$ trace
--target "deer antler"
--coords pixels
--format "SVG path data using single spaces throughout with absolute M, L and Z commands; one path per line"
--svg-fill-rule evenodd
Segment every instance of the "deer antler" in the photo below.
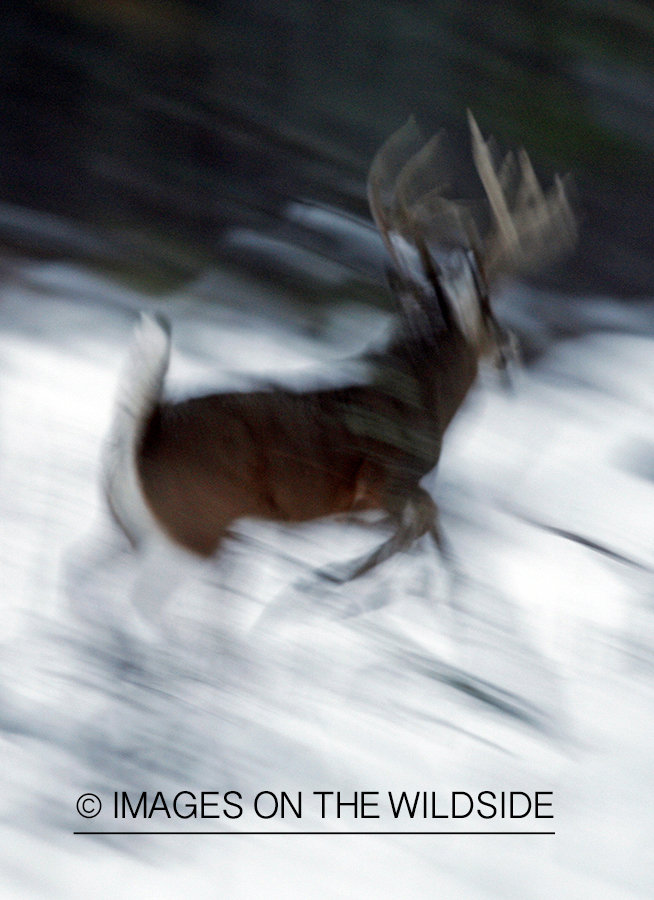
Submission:
M 510 152 L 497 169 L 493 159 L 491 140 L 485 141 L 472 114 L 468 110 L 468 119 L 471 132 L 473 158 L 492 211 L 494 226 L 483 242 L 482 263 L 488 282 L 501 272 L 532 270 L 561 255 L 572 247 L 577 237 L 576 221 L 566 193 L 566 185 L 555 175 L 553 187 L 545 194 L 540 186 L 527 153 L 522 149 L 518 151 L 518 165 Z
M 371 165 L 368 178 L 368 195 L 371 212 L 389 253 L 394 262 L 398 262 L 393 244 L 389 236 L 392 229 L 397 229 L 397 207 L 395 202 L 396 184 L 403 169 L 407 162 L 416 152 L 420 146 L 421 134 L 412 115 L 404 126 L 390 136 L 376 154 Z
M 421 242 L 445 248 L 454 246 L 475 250 L 488 284 L 500 273 L 530 271 L 560 256 L 572 247 L 577 237 L 576 221 L 567 194 L 565 181 L 555 175 L 553 187 L 546 193 L 542 190 L 526 152 L 522 148 L 516 155 L 508 152 L 499 166 L 495 164 L 492 139 L 485 141 L 473 116 L 468 112 L 474 161 L 491 209 L 493 225 L 482 240 L 471 211 L 465 201 L 447 199 L 444 195 L 450 186 L 440 133 L 425 144 L 413 116 L 384 143 L 373 160 L 368 179 L 368 194 L 371 211 L 391 258 L 398 269 L 415 278 L 420 269 L 410 249 Z
M 392 260 L 399 271 L 409 275 L 412 280 L 420 282 L 422 269 L 416 255 L 416 247 L 424 243 L 444 247 L 476 247 L 480 244 L 475 222 L 463 201 L 447 199 L 444 194 L 449 187 L 450 180 L 442 148 L 442 135 L 438 134 L 425 143 L 412 115 L 408 121 L 383 144 L 373 160 L 368 177 L 368 194 L 371 211 Z

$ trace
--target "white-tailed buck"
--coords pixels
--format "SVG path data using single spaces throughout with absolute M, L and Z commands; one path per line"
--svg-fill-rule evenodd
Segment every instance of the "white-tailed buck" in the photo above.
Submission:
M 557 177 L 550 192 L 543 194 L 524 150 L 497 165 L 489 142 L 485 142 L 473 118 L 469 116 L 474 160 L 490 207 L 490 225 L 482 235 L 467 205 L 447 198 L 438 136 L 423 146 L 412 119 L 382 146 L 372 164 L 367 185 L 372 214 L 389 254 L 389 281 L 399 303 L 397 328 L 385 351 L 368 356 L 370 376 L 368 383 L 308 392 L 280 389 L 214 394 L 175 403 L 162 400 L 162 386 L 168 364 L 170 340 L 168 325 L 158 317 L 144 316 L 137 330 L 121 389 L 105 462 L 105 487 L 111 511 L 136 546 L 159 534 L 205 557 L 215 553 L 237 518 L 252 517 L 290 523 L 371 509 L 384 511 L 393 526 L 392 534 L 374 553 L 345 567 L 338 576 L 325 571 L 319 574 L 339 581 L 357 577 L 428 532 L 440 544 L 434 501 L 419 483 L 437 464 L 445 431 L 472 386 L 483 355 L 504 363 L 504 343 L 489 303 L 489 286 L 498 273 L 528 270 L 568 248 L 575 239 L 575 221 L 562 183 Z

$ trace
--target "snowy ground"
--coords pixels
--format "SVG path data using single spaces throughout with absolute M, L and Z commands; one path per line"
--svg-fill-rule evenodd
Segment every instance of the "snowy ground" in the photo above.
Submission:
M 155 303 L 75 267 L 36 264 L 5 269 L 0 291 L 0 576 L 2 611 L 0 671 L 0 877 L 3 897 L 318 898 L 645 898 L 653 895 L 654 861 L 649 795 L 654 785 L 654 543 L 654 305 L 542 298 L 515 285 L 501 296 L 499 316 L 516 324 L 543 355 L 515 377 L 510 394 L 486 377 L 453 426 L 433 488 L 460 569 L 454 577 L 426 545 L 338 591 L 297 589 L 310 565 L 356 554 L 381 537 L 359 526 L 326 522 L 295 530 L 244 522 L 240 536 L 214 564 L 201 564 L 182 555 L 143 560 L 131 552 L 108 520 L 98 491 L 98 461 L 119 374 L 138 309 Z M 170 377 L 171 390 L 246 385 L 249 378 L 346 378 L 350 369 L 336 362 L 384 331 L 384 317 L 355 310 L 333 314 L 320 341 L 303 334 L 268 293 L 263 304 L 239 304 L 243 284 L 219 275 L 181 296 L 159 304 L 173 318 L 175 350 Z M 447 812 L 453 792 L 543 792 L 554 818 L 481 818 L 431 818 L 432 791 L 436 812 Z M 114 818 L 113 792 L 171 800 L 181 791 L 218 792 L 218 818 L 184 819 L 155 810 L 149 819 Z M 252 805 L 263 790 L 302 799 L 302 814 L 259 819 Z M 427 813 L 393 818 L 388 794 L 427 792 Z M 344 802 L 365 791 L 378 818 L 354 818 L 351 806 L 336 810 L 335 791 Z M 75 835 L 76 831 L 119 831 L 223 831 L 213 835 Z M 76 799 L 88 791 L 103 799 L 103 811 L 94 819 L 78 816 Z M 241 793 L 241 818 L 225 816 L 227 790 Z M 483 831 L 491 834 L 403 834 L 396 832 Z M 202 298 L 209 291 L 231 303 L 209 306 Z M 134 609 L 161 606 L 145 623 Z M 330 791 L 324 820 L 317 791 Z M 556 834 L 507 834 L 503 831 L 552 831 Z M 345 836 L 334 831 L 384 832 Z

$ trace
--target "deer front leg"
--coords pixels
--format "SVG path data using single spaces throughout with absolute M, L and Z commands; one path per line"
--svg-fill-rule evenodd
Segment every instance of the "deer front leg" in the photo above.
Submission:
M 325 611 L 325 603 L 338 618 L 359 614 L 364 608 L 358 606 L 354 608 L 346 598 L 330 594 L 327 585 L 338 587 L 363 576 L 398 552 L 410 548 L 413 543 L 429 532 L 443 556 L 447 557 L 438 525 L 436 505 L 427 491 L 416 485 L 408 495 L 405 488 L 404 501 L 401 506 L 397 493 L 393 502 L 387 505 L 388 518 L 395 527 L 391 536 L 373 551 L 348 562 L 336 564 L 316 570 L 294 583 L 290 595 L 292 599 L 289 603 L 288 594 L 272 603 L 261 616 L 257 624 L 259 629 L 269 626 L 272 620 L 281 616 L 292 616 L 303 608 L 310 597 L 312 607 L 315 600 L 316 608 Z M 365 609 L 371 609 L 383 604 L 376 601 Z
M 388 513 L 391 521 L 395 523 L 394 533 L 374 551 L 347 563 L 327 567 L 316 571 L 315 575 L 318 579 L 335 584 L 342 584 L 365 575 L 378 565 L 397 553 L 408 549 L 420 538 L 427 533 L 431 535 L 440 551 L 445 555 L 444 544 L 439 528 L 437 507 L 428 492 L 417 485 L 405 500 L 400 511 Z

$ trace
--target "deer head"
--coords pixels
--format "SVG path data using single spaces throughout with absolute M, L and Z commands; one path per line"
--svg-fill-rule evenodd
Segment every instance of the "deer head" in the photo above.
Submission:
M 498 165 L 492 140 L 485 141 L 472 114 L 468 113 L 473 159 L 490 208 L 491 225 L 482 234 L 470 204 L 444 196 L 452 188 L 439 134 L 424 144 L 413 117 L 384 143 L 372 162 L 368 180 L 369 204 L 400 282 L 398 297 L 405 308 L 420 302 L 420 297 L 438 293 L 445 317 L 452 315 L 468 341 L 482 353 L 492 353 L 500 364 L 505 361 L 501 334 L 490 308 L 488 288 L 500 274 L 527 274 L 573 247 L 576 237 L 576 221 L 569 202 L 566 183 L 557 176 L 549 192 L 542 191 L 526 152 L 521 149 L 516 156 L 509 152 Z

